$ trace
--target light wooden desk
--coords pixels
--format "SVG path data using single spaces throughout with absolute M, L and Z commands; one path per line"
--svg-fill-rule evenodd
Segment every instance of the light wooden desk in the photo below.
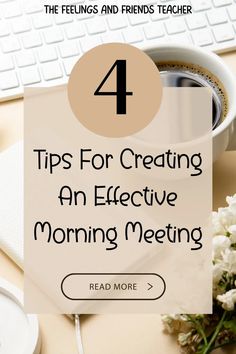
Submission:
M 180 352 L 171 338 L 162 334 L 161 327 L 160 317 L 156 315 L 105 315 L 103 316 L 83 316 L 82 321 L 82 335 L 84 344 L 85 354 L 141 354 L 145 353 L 150 354 L 176 354 Z M 40 315 L 40 324 L 42 336 L 42 354 L 77 354 L 74 331 L 74 327 L 71 321 L 63 316 Z M 226 196 L 236 193 L 236 152 L 225 152 L 214 165 L 214 209 L 224 205 Z M 1 150 L 12 144 L 23 136 L 23 104 L 22 100 L 11 102 L 0 104 L 0 148 Z M 0 276 L 5 278 L 21 288 L 23 287 L 23 272 L 0 250 Z M 231 68 L 236 76 L 236 52 L 221 56 Z M 236 349 L 230 348 L 229 353 L 236 353 Z

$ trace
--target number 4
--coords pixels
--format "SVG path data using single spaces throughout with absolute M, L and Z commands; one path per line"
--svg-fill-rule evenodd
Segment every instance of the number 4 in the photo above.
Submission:
M 117 96 L 117 105 L 116 114 L 119 115 L 125 115 L 127 110 L 126 108 L 127 104 L 126 96 L 132 96 L 134 92 L 127 92 L 126 89 L 126 60 L 116 60 L 116 61 L 111 68 L 103 80 L 94 93 L 95 96 Z M 102 92 L 101 90 L 103 86 L 115 68 L 116 68 L 116 92 Z

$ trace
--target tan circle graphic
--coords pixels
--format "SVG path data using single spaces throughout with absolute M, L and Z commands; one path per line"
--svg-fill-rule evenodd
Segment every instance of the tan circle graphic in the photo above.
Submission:
M 154 62 L 142 51 L 132 46 L 125 44 L 104 44 L 93 49 L 86 53 L 76 64 L 71 74 L 68 86 L 68 95 L 70 104 L 73 112 L 79 121 L 88 129 L 96 134 L 108 137 L 122 137 L 131 135 L 141 130 L 149 124 L 160 108 L 162 93 L 162 86 L 159 72 Z

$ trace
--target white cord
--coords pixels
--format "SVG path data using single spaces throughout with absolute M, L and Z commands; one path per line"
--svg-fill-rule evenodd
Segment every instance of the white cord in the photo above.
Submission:
M 79 315 L 74 315 L 75 321 L 75 325 L 76 335 L 78 351 L 79 354 L 84 354 L 82 340 L 81 333 L 80 320 Z

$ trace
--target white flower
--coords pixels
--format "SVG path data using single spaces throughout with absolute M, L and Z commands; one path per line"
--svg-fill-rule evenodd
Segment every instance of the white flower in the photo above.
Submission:
M 221 279 L 224 272 L 224 270 L 222 262 L 216 263 L 218 264 L 213 265 L 213 297 L 215 298 L 218 296 L 216 295 L 222 294 L 223 290 L 219 285 Z
M 236 243 L 236 224 L 234 225 L 232 225 L 228 227 L 228 231 L 230 234 L 230 240 L 232 244 Z
M 213 265 L 213 284 L 216 285 L 218 284 L 222 277 L 224 270 L 221 263 L 216 263 L 218 264 Z
M 165 329 L 168 333 L 172 333 L 176 330 L 179 330 L 175 328 L 174 327 L 174 322 L 175 324 L 174 318 L 170 315 L 162 315 L 162 321 Z
M 190 332 L 186 333 L 179 333 L 178 337 L 178 341 L 181 346 L 184 346 L 188 344 L 190 337 L 191 339 L 192 333 Z
M 234 196 L 228 197 L 227 196 L 226 200 L 229 206 L 228 209 L 231 213 L 231 215 L 236 216 L 236 193 Z
M 223 266 L 226 272 L 227 271 L 230 275 L 235 274 L 236 274 L 236 251 L 234 250 L 226 249 L 224 253 L 223 254 Z
M 219 208 L 218 211 L 218 219 L 219 221 L 223 226 L 225 230 L 226 231 L 230 225 L 236 224 L 236 203 L 228 207 L 224 208 Z
M 223 309 L 227 310 L 228 311 L 233 311 L 236 303 L 236 289 L 232 289 L 222 295 L 218 295 L 217 298 L 222 304 Z
M 212 220 L 213 234 L 216 235 L 221 235 L 225 233 L 225 228 L 223 224 L 222 224 L 218 214 L 218 212 L 213 212 L 212 215 Z
M 222 258 L 222 255 L 225 250 L 230 247 L 231 243 L 228 237 L 227 237 L 223 235 L 218 235 L 213 238 L 213 257 L 215 260 L 219 258 Z
M 175 333 L 181 331 L 186 331 L 190 329 L 191 327 L 190 321 L 189 323 L 185 315 L 178 315 L 172 314 L 174 315 L 169 314 L 171 315 L 162 315 L 162 321 L 164 325 L 165 331 L 166 329 L 168 333 Z
M 226 197 L 226 201 L 228 204 L 230 206 L 236 203 L 236 194 L 232 195 L 234 196 L 228 196 Z

